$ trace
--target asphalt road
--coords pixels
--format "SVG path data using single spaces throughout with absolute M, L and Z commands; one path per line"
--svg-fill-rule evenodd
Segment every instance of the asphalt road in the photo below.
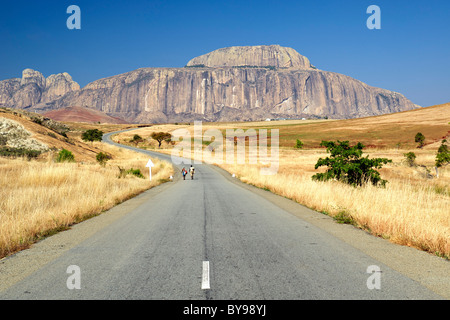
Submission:
M 169 182 L 138 197 L 137 204 L 128 209 L 124 203 L 126 213 L 106 223 L 101 228 L 46 260 L 27 274 L 0 290 L 0 299 L 192 299 L 196 300 L 263 299 L 444 299 L 420 283 L 314 224 L 294 215 L 259 193 L 233 182 L 217 169 L 208 165 L 196 165 L 195 179 L 183 181 L 178 174 L 174 182 Z M 16 259 L 39 261 L 39 256 L 46 250 L 32 249 L 0 263 L 0 275 Z M 79 228 L 108 218 L 106 213 L 80 224 Z M 52 246 L 58 247 L 58 234 L 41 242 L 51 241 Z M 170 156 L 139 150 L 157 157 L 170 161 Z M 61 234 L 79 233 L 83 229 L 74 228 Z M 69 266 L 79 267 L 79 278 L 71 278 L 77 275 Z M 68 289 L 68 283 L 80 285 L 80 289 Z M 309 210 L 297 204 L 292 204 L 300 212 Z M 380 272 L 367 273 L 371 265 Z M 355 228 L 338 224 L 338 228 Z

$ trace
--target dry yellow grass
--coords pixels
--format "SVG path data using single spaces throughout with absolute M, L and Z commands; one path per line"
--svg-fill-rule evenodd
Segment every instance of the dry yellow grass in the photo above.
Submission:
M 324 152 L 313 150 L 296 151 L 292 150 L 280 150 L 280 169 L 276 175 L 268 176 L 261 175 L 258 166 L 229 164 L 224 164 L 220 166 L 235 175 L 242 181 L 294 200 L 317 211 L 325 213 L 333 217 L 343 214 L 352 219 L 355 225 L 377 235 L 399 244 L 411 246 L 448 258 L 450 257 L 450 168 L 441 171 L 439 179 L 427 179 L 425 170 L 421 167 L 409 168 L 403 162 L 403 157 L 398 150 L 371 151 L 370 157 L 387 157 L 393 159 L 393 163 L 380 170 L 383 178 L 389 181 L 385 189 L 368 185 L 361 188 L 356 188 L 337 182 L 320 182 L 312 181 L 311 177 L 316 171 L 314 165 L 320 156 L 325 156 Z M 433 159 L 432 155 L 424 153 L 418 156 L 418 163 L 426 163 L 428 159 Z
M 250 165 L 248 159 L 245 165 L 229 164 L 224 163 L 219 165 L 245 182 L 294 200 L 306 206 L 334 217 L 343 214 L 351 219 L 354 225 L 396 243 L 418 248 L 450 259 L 450 165 L 440 170 L 440 178 L 435 177 L 434 165 L 436 152 L 441 140 L 427 145 L 424 149 L 404 148 L 406 143 L 399 148 L 386 148 L 386 140 L 375 138 L 366 142 L 375 146 L 363 152 L 373 157 L 391 158 L 393 162 L 380 170 L 382 178 L 389 181 L 386 188 L 379 188 L 371 186 L 356 188 L 336 182 L 313 182 L 311 176 L 320 171 L 313 168 L 318 158 L 327 156 L 325 150 L 316 148 L 301 150 L 285 147 L 280 147 L 279 170 L 275 176 L 261 176 L 258 165 Z M 446 123 L 442 117 L 442 111 L 448 112 L 449 104 L 434 108 L 372 118 L 325 122 L 321 125 L 315 121 L 300 127 L 303 132 L 307 132 L 316 139 L 314 144 L 319 145 L 321 136 L 332 127 L 343 133 L 341 138 L 355 142 L 353 135 L 355 129 L 363 124 L 369 124 L 375 128 L 380 119 L 384 121 L 386 126 L 383 130 L 408 128 L 411 133 L 421 130 L 435 134 L 436 138 L 447 135 Z M 186 128 L 193 134 L 193 127 L 184 125 L 160 125 L 141 129 L 116 136 L 115 140 L 126 144 L 136 132 L 146 140 L 139 146 L 147 148 L 154 148 L 161 152 L 171 153 L 173 147 L 165 142 L 160 150 L 149 136 L 153 131 L 163 131 L 170 132 L 176 129 Z M 221 130 L 240 127 L 247 128 L 278 128 L 276 123 L 262 123 L 238 124 L 202 124 L 203 131 L 213 128 Z M 278 126 L 287 124 L 290 132 L 283 137 L 280 129 L 280 141 L 287 138 L 287 145 L 294 144 L 296 136 L 290 134 L 296 130 L 289 126 L 296 123 L 279 122 Z M 404 153 L 412 151 L 417 155 L 416 163 L 421 166 L 411 167 L 406 165 Z M 364 132 L 371 133 L 371 129 L 365 128 Z M 421 115 L 428 117 L 420 122 Z M 390 139 L 395 142 L 395 132 Z M 414 124 L 415 128 L 409 129 Z
M 161 183 L 174 173 L 171 164 L 154 159 L 155 166 L 152 170 L 152 182 L 148 177 L 148 168 L 144 168 L 149 157 L 134 152 L 100 143 L 96 143 L 92 146 L 113 155 L 113 159 L 107 162 L 105 168 L 94 162 L 74 163 L 54 163 L 52 154 L 47 154 L 47 161 L 28 161 L 21 159 L 0 159 L 0 226 L 0 258 L 16 251 L 25 248 L 42 237 L 67 228 L 73 224 L 98 214 L 131 197 Z M 128 169 L 132 168 L 141 170 L 145 177 L 144 179 L 128 175 L 124 178 L 118 179 L 119 170 L 118 166 Z

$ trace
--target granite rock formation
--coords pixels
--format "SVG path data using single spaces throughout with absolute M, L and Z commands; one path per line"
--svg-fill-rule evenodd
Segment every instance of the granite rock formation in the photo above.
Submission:
M 55 100 L 61 97 L 71 91 L 80 90 L 78 83 L 74 82 L 68 73 L 63 73 L 51 75 L 46 79 L 40 72 L 30 69 L 25 69 L 22 73 L 22 78 L 16 78 L 0 81 L 0 105 L 23 109 L 38 106 Z
M 0 81 L 0 103 L 20 108 L 31 105 L 37 110 L 46 111 L 73 106 L 81 106 L 95 109 L 130 122 L 177 122 L 198 120 L 209 121 L 230 121 L 259 120 L 269 118 L 300 118 L 304 117 L 321 118 L 350 118 L 377 115 L 414 109 L 418 107 L 401 94 L 387 90 L 373 87 L 345 75 L 320 70 L 313 66 L 308 59 L 289 47 L 274 46 L 233 47 L 220 49 L 193 59 L 183 68 L 142 68 L 122 74 L 94 81 L 79 90 L 68 74 L 60 74 L 49 80 L 51 76 L 44 82 L 38 74 L 27 72 L 25 78 Z

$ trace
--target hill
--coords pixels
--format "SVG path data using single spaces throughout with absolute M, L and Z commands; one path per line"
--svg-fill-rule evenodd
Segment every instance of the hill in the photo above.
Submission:
M 293 147 L 298 139 L 304 142 L 306 148 L 313 148 L 318 146 L 322 140 L 350 140 L 351 142 L 360 141 L 370 148 L 398 148 L 403 149 L 414 148 L 418 145 L 414 141 L 415 133 L 420 132 L 426 137 L 424 149 L 437 147 L 441 140 L 450 137 L 450 103 L 385 115 L 345 120 L 298 121 L 279 121 L 247 123 L 239 124 L 243 128 L 276 128 L 280 130 L 280 146 Z
M 112 117 L 102 112 L 97 110 L 84 107 L 72 106 L 74 107 L 69 107 L 50 111 L 43 113 L 44 116 L 52 119 L 57 121 L 68 122 L 76 122 L 99 123 L 122 124 L 128 123 L 124 120 L 116 117 Z
M 64 148 L 72 152 L 77 160 L 81 162 L 86 161 L 96 162 L 95 157 L 101 150 L 94 146 L 87 143 L 82 142 L 74 136 L 79 136 L 79 132 L 71 132 L 71 129 L 67 126 L 40 115 L 6 108 L 0 108 L 0 122 L 8 123 L 12 129 L 8 131 L 1 129 L 1 136 L 6 137 L 5 146 L 15 147 L 19 146 L 29 148 L 33 150 L 38 149 L 42 151 L 48 151 L 51 153 L 44 153 L 39 157 L 46 157 L 55 152 Z

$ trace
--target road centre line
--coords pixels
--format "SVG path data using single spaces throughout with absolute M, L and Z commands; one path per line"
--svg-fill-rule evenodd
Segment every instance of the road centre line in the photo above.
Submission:
M 203 261 L 202 281 L 201 289 L 204 290 L 210 289 L 210 285 L 209 270 L 209 261 Z

